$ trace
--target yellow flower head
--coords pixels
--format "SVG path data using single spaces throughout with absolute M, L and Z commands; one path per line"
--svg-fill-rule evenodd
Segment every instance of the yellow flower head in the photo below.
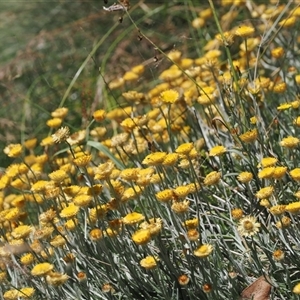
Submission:
M 275 216 L 283 214 L 285 211 L 285 209 L 286 205 L 274 205 L 276 206 L 272 206 L 269 210 L 269 212 L 273 215 L 277 215 Z
M 244 38 L 247 37 L 251 36 L 254 32 L 255 31 L 253 27 L 242 25 L 244 26 L 240 26 L 236 31 L 235 34 L 239 36 L 244 37 Z
M 290 175 L 294 180 L 299 181 L 300 181 L 300 168 L 296 168 L 290 171 Z
M 166 152 L 154 152 L 145 157 L 143 161 L 142 160 L 142 164 L 153 166 L 161 164 L 164 160 L 167 154 Z
M 20 156 L 22 153 L 23 148 L 21 144 L 11 144 L 7 146 L 3 150 L 5 154 L 9 157 L 15 158 Z
M 165 190 L 159 192 L 155 194 L 156 197 L 158 201 L 165 202 L 167 202 L 173 199 L 174 195 L 174 194 L 173 190 L 169 189 L 165 189 Z
M 120 174 L 120 177 L 125 180 L 127 181 L 131 181 L 136 180 L 138 176 L 139 170 L 138 168 L 128 168 L 123 170 L 122 170 Z
M 257 138 L 258 134 L 257 129 L 253 129 L 253 130 L 248 131 L 238 137 L 242 140 L 240 141 L 242 141 L 246 143 L 250 143 L 254 142 Z
M 296 294 L 300 294 L 300 282 L 296 284 L 293 289 L 293 293 Z
M 76 166 L 81 167 L 86 167 L 90 162 L 92 158 L 93 157 L 89 154 L 83 154 L 85 155 L 81 155 L 73 159 L 73 162 Z
M 48 174 L 49 178 L 53 181 L 59 183 L 61 182 L 68 177 L 67 173 L 65 171 L 61 170 L 57 170 L 55 171 L 54 171 Z
M 199 239 L 200 235 L 199 231 L 196 229 L 189 229 L 187 232 L 187 238 L 191 241 L 197 241 Z
M 191 203 L 187 200 L 183 200 L 185 201 L 179 202 L 174 201 L 171 207 L 171 208 L 174 212 L 180 214 L 178 213 L 183 213 L 187 212 L 187 211 L 189 208 L 189 203 Z
M 69 276 L 65 274 L 54 272 L 50 272 L 46 277 L 46 282 L 50 285 L 55 286 L 59 286 L 65 283 L 69 278 Z
M 24 225 L 19 225 L 18 227 L 14 228 L 11 234 L 15 239 L 19 239 L 28 237 L 29 235 L 32 231 L 32 226 Z
M 201 258 L 205 258 L 209 256 L 212 252 L 213 250 L 213 246 L 209 244 L 204 244 L 202 245 L 195 250 L 194 251 L 194 255 Z
M 239 220 L 243 217 L 243 213 L 244 214 L 242 209 L 238 208 L 233 209 L 231 211 L 231 215 L 234 220 Z
M 219 172 L 213 171 L 206 175 L 206 176 L 204 180 L 204 184 L 208 186 L 209 185 L 213 185 L 217 184 L 220 180 L 221 176 L 221 173 Z
M 179 154 L 175 153 L 170 153 L 166 155 L 164 159 L 162 164 L 165 166 L 172 166 L 176 164 L 178 160 L 179 156 Z
M 168 103 L 171 104 L 176 102 L 179 98 L 179 94 L 176 90 L 170 89 L 165 91 L 160 94 L 160 98 L 164 103 Z
M 188 155 L 194 147 L 193 143 L 184 143 L 177 147 L 177 149 L 175 151 L 176 153 L 184 155 Z
M 53 118 L 57 118 L 64 119 L 66 116 L 68 112 L 68 108 L 63 107 L 59 107 L 61 108 L 58 108 L 51 113 L 51 115 Z
M 146 257 L 140 261 L 140 264 L 143 268 L 148 269 L 152 269 L 156 267 L 157 265 L 157 261 L 159 260 L 158 257 L 150 256 L 148 256 Z
M 53 270 L 54 266 L 51 264 L 46 262 L 44 263 L 40 263 L 34 266 L 35 267 L 31 270 L 31 274 L 34 276 L 44 276 L 48 274 L 49 272 Z
M 275 167 L 269 167 L 265 168 L 260 171 L 259 170 L 258 177 L 261 179 L 268 179 L 272 177 L 275 171 Z
M 60 126 L 61 126 L 61 125 L 63 121 L 62 119 L 58 118 L 53 118 L 48 120 L 47 119 L 46 125 L 51 128 L 56 128 Z
M 199 219 L 197 218 L 193 218 L 195 219 L 191 219 L 184 221 L 183 226 L 184 226 L 189 229 L 193 229 L 197 228 L 199 224 Z
M 262 188 L 256 193 L 256 197 L 260 199 L 268 198 L 272 195 L 274 188 L 272 186 L 268 186 L 263 188 Z
M 106 111 L 101 109 L 102 110 L 96 110 L 93 114 L 93 118 L 94 118 L 96 122 L 100 122 L 104 120 L 106 116 Z
M 280 250 L 282 249 L 278 249 L 274 251 L 273 254 L 273 259 L 276 261 L 280 261 L 284 259 L 285 255 L 284 251 Z
M 299 214 L 300 210 L 300 202 L 298 201 L 299 202 L 294 202 L 289 204 L 285 206 L 285 211 L 289 212 L 293 214 Z
M 237 179 L 241 182 L 244 183 L 246 183 L 250 182 L 253 178 L 253 174 L 249 172 L 245 171 L 246 172 L 242 172 L 238 175 Z
M 23 254 L 20 259 L 20 262 L 24 265 L 29 265 L 34 262 L 35 256 L 31 253 L 25 253 L 27 254 Z
M 219 156 L 225 153 L 226 153 L 227 149 L 223 146 L 221 145 L 220 145 L 213 147 L 209 152 L 209 156 Z
M 123 219 L 123 223 L 127 225 L 131 225 L 141 222 L 139 221 L 143 221 L 145 218 L 142 214 L 135 212 L 134 212 L 127 214 Z
M 75 216 L 78 212 L 79 211 L 79 207 L 73 203 L 70 203 L 70 205 L 64 208 L 60 213 L 60 217 L 65 218 L 71 218 Z
M 280 145 L 283 147 L 290 148 L 294 148 L 298 145 L 300 141 L 299 139 L 295 137 L 290 136 L 288 137 L 287 137 L 281 140 Z
M 262 166 L 264 168 L 273 166 L 277 163 L 278 159 L 273 157 L 267 157 L 263 158 L 258 166 L 258 167 Z
M 138 245 L 144 245 L 148 243 L 151 239 L 151 234 L 149 229 L 138 229 L 132 236 L 132 240 Z
M 89 234 L 89 236 L 92 241 L 96 241 L 100 240 L 103 236 L 102 230 L 98 228 L 95 228 L 91 230 Z
M 91 195 L 86 195 L 82 194 L 77 196 L 73 199 L 73 203 L 77 206 L 81 207 L 86 206 L 90 204 L 93 198 Z

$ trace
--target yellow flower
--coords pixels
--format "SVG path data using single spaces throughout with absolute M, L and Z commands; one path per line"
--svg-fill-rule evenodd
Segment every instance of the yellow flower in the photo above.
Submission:
M 53 181 L 57 183 L 60 183 L 61 182 L 68 177 L 67 173 L 65 171 L 61 170 L 58 170 L 54 171 L 48 174 L 49 178 Z
M 243 210 L 239 208 L 236 208 L 231 210 L 231 215 L 234 220 L 240 220 L 243 216 Z
M 269 208 L 271 207 L 271 204 L 269 200 L 267 199 L 262 199 L 259 203 L 260 205 L 264 207 Z
M 2 211 L 4 214 L 4 220 L 9 221 L 16 221 L 19 217 L 21 213 L 22 212 L 18 209 L 20 208 L 12 208 Z
M 97 241 L 101 239 L 103 237 L 102 230 L 99 229 L 99 228 L 95 228 L 91 230 L 89 234 L 90 239 L 93 241 Z
M 4 300 L 17 300 L 19 297 L 19 291 L 16 289 L 13 289 L 6 291 L 3 296 Z
M 199 231 L 196 229 L 189 229 L 187 232 L 187 236 L 190 241 L 197 241 L 199 239 L 200 235 Z
M 244 25 L 240 26 L 239 27 L 236 31 L 235 34 L 244 38 L 247 37 L 251 36 L 254 32 L 255 31 L 253 27 L 248 26 Z
M 254 142 L 257 138 L 258 134 L 257 129 L 253 129 L 253 130 L 248 131 L 243 134 L 242 133 L 239 137 L 241 140 L 242 141 L 246 143 L 250 143 Z
M 182 71 L 177 68 L 173 67 L 175 68 L 170 68 L 164 71 L 159 75 L 159 79 L 166 81 L 169 81 L 167 82 L 174 80 L 178 78 L 182 75 Z
M 65 274 L 54 272 L 50 272 L 46 277 L 46 282 L 50 285 L 55 286 L 59 286 L 65 283 L 69 278 L 69 276 Z
M 20 259 L 20 262 L 24 265 L 29 265 L 34 262 L 35 256 L 31 253 L 25 253 L 27 254 L 23 254 Z
M 56 128 L 60 126 L 61 126 L 61 125 L 63 121 L 63 120 L 59 118 L 55 118 L 47 120 L 46 125 L 51 128 Z
M 194 255 L 201 258 L 205 258 L 209 256 L 212 252 L 213 250 L 213 246 L 209 244 L 204 244 L 202 245 L 195 250 L 194 251 Z
M 159 260 L 158 257 L 150 256 L 148 256 L 146 257 L 140 261 L 140 264 L 143 268 L 148 269 L 152 269 L 156 267 L 157 265 L 157 261 Z
M 96 122 L 100 122 L 104 120 L 106 116 L 106 114 L 105 110 L 101 109 L 102 110 L 96 110 L 93 114 L 93 118 L 94 118 Z
M 188 155 L 194 147 L 193 143 L 186 143 L 179 145 L 175 151 L 176 153 L 184 155 Z
M 295 294 L 300 294 L 300 283 L 297 283 L 294 287 L 292 292 Z
M 209 152 L 209 156 L 219 156 L 225 153 L 227 150 L 224 146 L 220 145 L 213 147 Z
M 72 219 L 70 219 L 66 221 L 64 225 L 66 229 L 70 231 L 73 230 L 77 227 L 78 223 L 78 219 L 74 218 Z
M 269 167 L 265 168 L 260 171 L 259 170 L 258 177 L 261 179 L 267 179 L 272 177 L 275 171 L 275 167 Z
M 292 107 L 293 106 L 289 103 L 283 103 L 285 104 L 281 104 L 281 105 L 277 107 L 277 110 L 283 111 L 281 110 L 286 110 Z
M 93 157 L 89 154 L 85 154 L 80 156 L 79 156 L 73 159 L 73 162 L 76 166 L 81 167 L 86 167 L 90 162 L 92 158 Z
M 187 200 L 183 200 L 185 201 L 179 202 L 174 201 L 171 207 L 172 210 L 176 213 L 182 213 L 186 212 L 189 208 L 189 201 Z
M 247 216 L 239 220 L 238 232 L 242 235 L 241 236 L 249 237 L 247 236 L 252 236 L 258 232 L 261 225 L 258 223 L 256 218 L 252 216 Z
M 120 174 L 120 177 L 125 180 L 127 181 L 131 181 L 136 180 L 138 176 L 139 170 L 138 168 L 128 168 L 123 170 L 122 170 Z
M 293 124 L 299 127 L 300 127 L 300 116 L 298 116 L 295 120 L 294 118 Z
M 186 185 L 184 186 L 180 186 L 176 187 L 173 191 L 176 196 L 180 198 L 184 198 L 188 196 L 189 194 L 193 192 L 194 189 L 193 188 L 191 185 Z
M 257 118 L 258 117 L 254 116 L 250 118 L 250 123 L 254 125 L 257 123 Z
M 154 152 L 145 157 L 143 161 L 142 160 L 142 164 L 153 166 L 161 164 L 164 160 L 167 154 L 166 152 Z
M 296 20 L 297 20 L 295 16 L 292 16 L 292 17 L 285 19 L 283 19 L 283 20 L 279 22 L 279 25 L 285 28 L 289 28 L 294 26 L 296 22 Z
M 78 212 L 79 211 L 79 207 L 74 204 L 75 203 L 70 203 L 69 206 L 65 207 L 60 213 L 60 217 L 65 218 L 71 218 L 75 216 Z
M 32 231 L 32 226 L 24 225 L 20 225 L 14 229 L 11 234 L 12 234 L 12 235 L 15 239 L 19 239 L 28 237 L 29 235 Z
M 20 156 L 22 152 L 22 145 L 20 144 L 11 144 L 7 146 L 3 150 L 5 154 L 9 157 L 15 158 Z
M 285 92 L 287 88 L 287 84 L 284 82 L 280 82 L 282 83 L 277 83 L 273 88 L 274 93 L 278 93 L 280 94 Z
M 290 175 L 294 180 L 299 181 L 300 181 L 300 168 L 296 168 L 290 171 Z
M 262 167 L 264 168 L 273 166 L 277 163 L 278 159 L 273 157 L 266 157 L 264 158 L 263 158 L 258 166 L 259 167 L 263 166 Z
M 243 183 L 247 183 L 250 182 L 253 178 L 253 174 L 249 172 L 242 172 L 238 175 L 237 179 L 241 182 Z
M 112 90 L 122 87 L 124 85 L 125 81 L 123 78 L 117 78 L 113 80 L 112 80 L 108 85 L 111 90 Z
M 139 77 L 140 76 L 135 73 L 131 71 L 126 72 L 123 76 L 123 79 L 126 81 L 132 82 L 130 81 L 136 81 Z
M 218 183 L 221 177 L 221 173 L 219 172 L 213 171 L 206 175 L 206 176 L 204 180 L 204 184 L 207 185 L 213 185 Z
M 185 226 L 189 229 L 193 229 L 197 228 L 199 224 L 199 219 L 197 218 L 193 218 L 195 219 L 191 219 L 184 221 L 183 226 Z
M 285 209 L 286 205 L 274 205 L 276 206 L 272 206 L 269 210 L 269 212 L 273 215 L 277 215 L 275 216 L 283 214 L 285 211 Z
M 51 115 L 53 118 L 57 118 L 64 119 L 66 116 L 68 112 L 68 108 L 63 107 L 59 107 L 61 108 L 58 108 L 51 113 Z
M 289 204 L 285 206 L 285 211 L 289 212 L 293 214 L 298 214 L 300 211 L 300 202 L 292 202 L 294 203 L 289 203 Z
M 283 260 L 285 256 L 284 251 L 283 251 L 279 249 L 277 251 L 276 249 L 273 253 L 273 257 L 275 261 L 279 261 Z
M 49 272 L 53 270 L 54 266 L 51 264 L 46 262 L 44 263 L 40 263 L 35 266 L 34 267 L 31 271 L 31 274 L 34 276 L 44 276 L 48 274 Z
M 64 239 L 62 235 L 56 235 L 55 237 L 51 239 L 50 244 L 54 247 L 61 247 L 65 245 L 66 243 L 65 237 Z
M 164 103 L 168 103 L 171 104 L 176 102 L 179 98 L 179 94 L 176 90 L 170 89 L 165 91 L 160 94 L 160 98 Z
M 145 218 L 142 214 L 135 212 L 133 212 L 128 214 L 124 217 L 123 218 L 123 223 L 127 225 L 131 225 L 141 222 L 139 221 L 143 221 Z
M 140 229 L 135 232 L 134 232 L 132 236 L 132 240 L 138 245 L 144 245 L 148 243 L 151 239 L 151 234 L 149 229 Z
M 174 195 L 173 190 L 169 189 L 165 189 L 165 190 L 159 192 L 155 194 L 156 199 L 163 202 L 167 202 L 173 199 Z
M 43 139 L 42 140 L 40 144 L 40 146 L 44 147 L 48 146 L 53 145 L 54 141 L 52 136 L 49 136 Z
M 94 207 L 90 209 L 89 216 L 91 222 L 95 223 L 97 220 L 102 219 L 104 218 L 106 214 L 108 209 L 108 205 L 104 204 L 102 205 L 97 205 L 97 207 Z
M 22 298 L 30 298 L 34 295 L 35 291 L 35 289 L 31 287 L 23 287 L 25 288 L 21 288 L 19 292 L 19 297 Z
M 93 198 L 92 196 L 88 195 L 87 195 L 82 194 L 77 196 L 73 199 L 73 203 L 77 206 L 81 207 L 88 206 L 91 202 Z
M 274 188 L 272 186 L 268 186 L 263 188 L 262 188 L 256 193 L 256 197 L 260 199 L 268 198 L 272 195 Z
M 167 166 L 172 166 L 177 163 L 179 156 L 179 154 L 175 153 L 170 153 L 166 155 L 162 163 L 162 165 Z
M 284 54 L 284 49 L 282 47 L 278 47 L 274 49 L 271 51 L 271 56 L 275 58 L 281 58 Z

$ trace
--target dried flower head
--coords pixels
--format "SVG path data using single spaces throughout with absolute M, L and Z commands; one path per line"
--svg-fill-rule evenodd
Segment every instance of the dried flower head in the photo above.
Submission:
M 241 236 L 245 236 L 246 237 L 255 235 L 258 232 L 261 225 L 257 221 L 256 217 L 251 216 L 247 216 L 240 219 L 238 228 L 238 232 L 239 232 Z
M 213 246 L 209 244 L 204 244 L 200 246 L 195 250 L 194 251 L 194 255 L 201 258 L 205 258 L 209 256 L 212 252 L 213 250 Z
M 69 138 L 70 132 L 69 127 L 65 126 L 66 127 L 62 127 L 55 132 L 52 136 L 53 141 L 56 143 L 60 143 L 67 140 Z

